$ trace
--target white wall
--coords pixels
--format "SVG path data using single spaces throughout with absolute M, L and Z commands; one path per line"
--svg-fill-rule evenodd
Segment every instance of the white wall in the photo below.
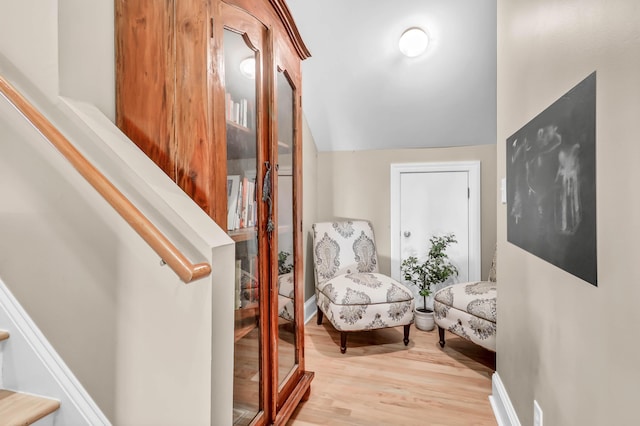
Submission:
M 71 0 L 51 0 L 44 2 L 37 0 L 0 0 L 0 53 L 24 74 L 26 78 L 50 99 L 54 100 L 59 95 L 90 102 L 98 107 L 111 121 L 115 120 L 114 5 L 113 0 L 99 1 Z
M 27 78 L 42 90 L 45 95 L 52 99 L 58 95 L 58 58 L 57 19 L 57 1 L 42 2 L 37 0 L 26 0 L 17 2 L 12 0 L 0 0 L 0 53 L 18 68 L 24 71 Z
M 114 4 L 113 0 L 90 1 L 82 0 L 58 0 L 59 76 L 60 94 L 67 97 L 92 103 L 113 122 L 115 122 L 115 67 Z
M 317 168 L 318 158 L 318 153 L 314 139 L 305 117 L 303 117 L 303 181 L 303 246 L 304 278 L 304 301 L 315 295 L 315 282 L 313 270 L 313 256 L 312 252 L 311 227 L 313 223 L 317 222 L 318 202 L 317 204 L 318 186 L 318 172 Z
M 497 370 L 523 425 L 533 424 L 533 399 L 540 403 L 544 413 L 544 423 L 551 425 L 628 425 L 640 423 L 640 412 L 637 407 L 638 395 L 640 344 L 634 336 L 639 325 L 636 301 L 640 298 L 638 248 L 640 237 L 640 199 L 634 195 L 636 183 L 640 181 L 638 130 L 640 110 L 640 29 L 638 22 L 640 3 L 635 0 L 606 1 L 602 0 L 498 0 L 498 178 L 505 176 L 505 140 L 593 71 L 597 71 L 596 122 L 598 287 L 593 286 L 506 242 L 506 206 L 498 207 L 498 303 Z
M 0 322 L 2 329 L 9 334 L 9 339 L 0 343 L 0 362 L 2 363 L 1 388 L 45 396 L 59 401 L 60 406 L 50 418 L 54 418 L 53 422 L 59 424 L 106 426 L 110 424 L 102 412 L 88 396 L 82 386 L 68 369 L 65 363 L 51 347 L 36 325 L 34 324 L 0 278 Z
M 481 164 L 481 194 L 482 276 L 487 276 L 495 246 L 495 211 L 497 191 L 495 169 L 495 145 L 479 145 L 467 147 L 383 150 L 343 152 L 319 152 L 318 169 L 318 219 L 322 221 L 331 220 L 337 217 L 366 219 L 371 221 L 375 230 L 380 269 L 384 273 L 390 273 L 391 250 L 390 223 L 390 164 L 395 163 L 463 161 L 479 160 Z

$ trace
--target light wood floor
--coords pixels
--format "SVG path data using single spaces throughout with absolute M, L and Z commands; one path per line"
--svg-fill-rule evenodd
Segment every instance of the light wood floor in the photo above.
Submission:
M 488 398 L 491 393 L 491 376 L 495 369 L 495 354 L 447 332 L 445 349 L 439 347 L 437 329 L 431 332 L 418 331 L 412 325 L 409 344 L 406 348 L 403 343 L 402 327 L 349 334 L 347 344 L 347 351 L 344 355 L 339 352 L 339 333 L 326 321 L 319 327 L 314 318 L 305 325 L 305 347 L 306 369 L 315 372 L 309 400 L 300 404 L 287 424 L 291 426 L 324 425 L 497 425 Z

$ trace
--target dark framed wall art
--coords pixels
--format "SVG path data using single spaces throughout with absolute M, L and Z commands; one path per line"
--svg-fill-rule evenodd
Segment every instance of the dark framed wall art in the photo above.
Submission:
M 507 238 L 510 242 L 597 287 L 596 196 L 596 169 L 595 146 L 596 122 L 596 73 L 594 72 L 507 139 Z

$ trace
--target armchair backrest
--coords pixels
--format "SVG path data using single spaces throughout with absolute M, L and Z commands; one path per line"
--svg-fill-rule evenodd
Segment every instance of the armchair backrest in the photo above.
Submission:
M 494 253 L 492 261 L 490 268 L 488 279 L 488 281 L 495 282 L 497 281 L 496 275 L 497 263 L 497 244 L 496 246 L 496 250 L 495 248 Z
M 313 248 L 314 270 L 317 285 L 322 283 L 338 275 L 355 272 L 378 272 L 378 262 L 373 229 L 369 221 L 359 220 L 361 221 L 345 221 L 314 223 L 313 228 Z

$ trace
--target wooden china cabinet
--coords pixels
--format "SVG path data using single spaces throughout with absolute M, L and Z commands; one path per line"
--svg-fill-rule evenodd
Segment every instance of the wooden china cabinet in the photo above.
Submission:
M 117 125 L 222 227 L 236 242 L 234 321 L 235 325 L 234 424 L 284 424 L 300 401 L 308 396 L 313 375 L 304 367 L 301 180 L 301 81 L 300 62 L 310 55 L 301 39 L 284 0 L 116 0 Z

